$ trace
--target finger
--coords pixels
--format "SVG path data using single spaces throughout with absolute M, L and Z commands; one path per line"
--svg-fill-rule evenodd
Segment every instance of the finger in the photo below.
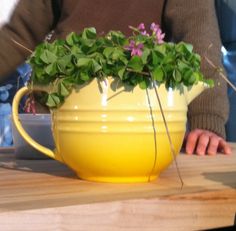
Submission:
M 188 154 L 192 154 L 194 152 L 196 145 L 198 141 L 198 138 L 202 131 L 197 129 L 197 130 L 192 131 L 188 134 L 186 142 L 186 153 Z
M 202 133 L 199 138 L 198 141 L 198 143 L 196 149 L 196 153 L 199 155 L 204 155 L 206 152 L 206 150 L 210 140 L 210 138 L 209 134 L 206 133 Z
M 214 135 L 210 137 L 209 146 L 208 144 L 207 154 L 212 155 L 216 155 L 219 145 L 221 138 L 217 137 L 219 136 L 214 136 Z
M 232 150 L 230 144 L 225 141 L 226 140 L 221 139 L 219 142 L 219 147 L 223 152 L 223 153 L 228 155 L 231 154 L 232 154 Z

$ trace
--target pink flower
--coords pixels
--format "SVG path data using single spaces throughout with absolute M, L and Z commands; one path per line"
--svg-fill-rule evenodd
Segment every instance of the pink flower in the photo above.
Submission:
M 145 26 L 144 23 L 140 23 L 137 28 L 139 29 L 137 30 L 143 31 L 141 30 L 145 30 Z
M 164 42 L 164 40 L 163 40 L 165 36 L 165 33 L 162 33 L 161 29 L 159 29 L 158 31 L 157 29 L 156 35 L 157 43 L 160 44 Z
M 149 33 L 148 34 L 146 30 L 145 30 L 140 33 L 143 35 L 150 36 Z
M 143 50 L 143 45 L 144 44 L 140 43 L 135 44 L 137 43 L 133 40 L 131 40 L 129 44 L 130 45 L 124 48 L 131 51 L 131 56 L 137 55 L 138 56 L 142 56 L 142 51 L 143 53 L 142 48 Z
M 140 23 L 137 28 L 140 32 L 143 36 L 144 35 L 149 36 L 149 35 L 145 29 L 145 27 L 144 23 Z
M 150 28 L 155 34 L 160 28 L 161 27 L 157 24 L 156 24 L 153 22 L 150 27 Z
M 162 31 L 159 25 L 154 23 L 155 22 L 153 22 L 150 27 L 150 28 L 153 32 L 153 35 L 156 36 L 157 43 L 160 44 L 164 42 L 165 33 L 162 33 Z

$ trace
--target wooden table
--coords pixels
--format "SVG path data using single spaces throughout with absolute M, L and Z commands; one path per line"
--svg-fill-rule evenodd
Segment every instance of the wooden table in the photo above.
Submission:
M 202 156 L 179 154 L 177 160 L 185 186 L 181 190 L 181 184 L 174 164 L 163 173 L 157 181 L 149 183 L 133 184 L 113 184 L 88 182 L 77 179 L 71 170 L 65 166 L 53 160 L 16 160 L 12 152 L 4 153 L 0 149 L 0 230 L 4 231 L 11 230 L 23 231 L 42 230 L 90 230 L 103 231 L 110 230 L 114 231 L 119 230 L 137 231 L 154 230 L 204 230 L 216 227 L 233 226 L 235 221 L 236 203 L 236 144 L 233 144 L 233 154 L 229 156 L 219 154 L 215 156 Z

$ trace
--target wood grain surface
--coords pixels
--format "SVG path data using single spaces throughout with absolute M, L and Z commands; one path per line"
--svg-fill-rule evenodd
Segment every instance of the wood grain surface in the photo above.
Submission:
M 180 154 L 177 159 L 184 184 L 182 189 L 175 165 L 171 165 L 157 180 L 149 183 L 133 184 L 114 184 L 89 182 L 78 179 L 72 171 L 65 166 L 53 160 L 16 160 L 14 154 L 10 152 L 0 152 L 0 230 L 79 230 L 133 230 L 204 230 L 217 227 L 232 226 L 234 222 L 236 209 L 236 144 L 232 144 L 233 148 L 233 154 L 228 156 L 220 154 L 213 156 L 203 156 Z

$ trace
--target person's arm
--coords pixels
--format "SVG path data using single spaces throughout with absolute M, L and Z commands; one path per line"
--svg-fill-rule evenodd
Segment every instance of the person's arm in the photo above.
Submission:
M 188 119 L 190 132 L 186 139 L 186 148 L 188 153 L 193 153 L 195 149 L 198 154 L 203 154 L 207 153 L 214 154 L 219 147 L 227 154 L 230 146 L 225 142 L 220 141 L 225 139 L 225 125 L 228 115 L 229 107 L 227 95 L 227 84 L 220 76 L 204 59 L 205 54 L 217 67 L 222 67 L 221 62 L 221 51 L 220 53 L 221 44 L 217 20 L 214 5 L 214 0 L 205 1 L 197 0 L 167 0 L 164 17 L 166 26 L 171 33 L 171 37 L 175 42 L 184 41 L 193 44 L 195 51 L 201 55 L 202 59 L 202 70 L 205 76 L 208 77 L 213 78 L 215 82 L 215 87 L 207 90 L 198 97 L 189 105 L 188 112 Z M 209 135 L 209 131 L 214 134 L 218 141 L 212 140 L 213 136 Z M 217 149 L 213 148 L 208 149 L 212 142 L 217 146 Z M 212 48 L 208 50 L 208 48 L 212 43 Z M 195 129 L 201 129 L 200 133 Z M 203 139 L 201 135 L 204 131 Z
M 30 54 L 30 52 L 18 45 L 13 40 L 24 46 L 30 50 L 34 49 L 36 45 L 42 41 L 47 33 L 52 29 L 53 21 L 53 15 L 52 4 L 51 0 L 39 0 L 35 1 L 29 0 L 19 0 L 19 1 L 11 17 L 10 22 L 3 26 L 0 30 L 0 82 L 3 82 L 3 77 L 8 75 L 11 72 L 16 69 L 17 66 L 25 61 L 25 60 Z

